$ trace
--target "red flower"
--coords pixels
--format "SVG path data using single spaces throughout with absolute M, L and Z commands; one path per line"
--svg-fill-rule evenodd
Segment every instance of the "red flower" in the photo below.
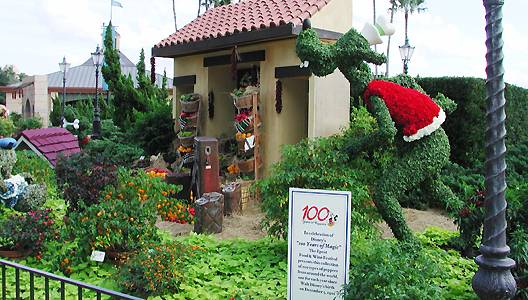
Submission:
M 464 208 L 459 212 L 459 216 L 464 217 L 470 216 L 469 215 L 469 209 L 466 207 Z

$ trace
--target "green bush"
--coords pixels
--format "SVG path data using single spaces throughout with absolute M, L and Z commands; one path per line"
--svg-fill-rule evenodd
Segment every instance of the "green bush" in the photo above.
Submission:
M 483 166 L 484 158 L 484 136 L 486 120 L 485 116 L 486 108 L 486 100 L 485 83 L 483 79 L 467 77 L 442 77 L 440 78 L 417 78 L 418 82 L 429 95 L 435 95 L 440 92 L 456 102 L 458 106 L 457 110 L 449 116 L 443 126 L 449 137 L 452 147 L 452 160 L 465 167 Z M 509 149 L 519 144 L 528 144 L 528 117 L 528 107 L 526 103 L 528 96 L 528 90 L 512 85 L 507 85 L 505 90 L 506 106 L 506 117 L 507 136 L 506 141 Z
M 33 151 L 27 150 L 22 150 L 20 151 L 16 151 L 17 161 L 14 166 L 12 172 L 13 174 L 28 173 L 32 176 L 32 181 L 37 183 L 46 184 L 47 186 L 55 184 L 55 172 L 51 167 L 48 161 L 43 159 L 35 154 Z
M 168 244 L 151 244 L 141 250 L 126 263 L 120 270 L 118 277 L 119 285 L 126 291 L 142 297 L 176 293 L 179 289 L 179 287 L 184 278 L 185 263 L 190 258 L 190 247 L 185 246 L 177 242 L 173 242 Z
M 165 153 L 169 151 L 172 143 L 175 138 L 174 126 L 174 122 L 172 118 L 171 106 L 166 104 L 161 104 L 156 106 L 153 110 L 146 112 L 138 112 L 134 115 L 136 120 L 132 128 L 131 135 L 135 143 L 141 146 L 147 154 L 153 154 L 153 155 L 164 152 Z
M 290 187 L 352 191 L 352 229 L 373 232 L 373 225 L 380 219 L 371 201 L 369 187 L 376 175 L 376 169 L 372 163 L 362 158 L 357 158 L 350 160 L 348 154 L 343 151 L 348 135 L 359 135 L 373 130 L 376 123 L 364 107 L 353 111 L 351 128 L 343 134 L 329 137 L 310 140 L 304 140 L 295 145 L 288 145 L 283 148 L 281 161 L 274 165 L 268 177 L 256 183 L 262 199 L 262 208 L 265 214 L 263 225 L 271 235 L 285 238 L 287 234 L 288 218 L 288 192 Z M 380 154 L 375 154 L 377 163 L 384 163 L 388 158 Z
M 20 119 L 15 122 L 14 123 L 16 129 L 16 133 L 19 134 L 23 131 L 29 129 L 36 129 L 44 127 L 42 121 L 40 117 L 32 117 L 30 118 L 24 118 Z
M 105 138 L 101 140 L 92 140 L 85 146 L 84 151 L 89 154 L 93 156 L 100 156 L 109 163 L 126 167 L 130 167 L 134 161 L 140 158 L 144 153 L 142 149 L 135 145 L 115 142 L 111 140 Z
M 459 253 L 451 250 L 447 251 L 439 248 L 448 244 L 458 234 L 440 229 L 429 228 L 423 233 L 417 235 L 422 244 L 422 248 L 416 249 L 392 240 L 372 240 L 357 238 L 352 240 L 350 267 L 350 282 L 346 289 L 346 299 L 477 299 L 471 287 L 471 280 L 478 266 L 471 260 L 461 257 Z
M 351 247 L 350 261 L 351 269 L 345 299 L 440 299 L 441 291 L 440 287 L 435 284 L 434 279 L 441 276 L 439 267 L 425 251 L 406 248 L 404 244 L 384 240 L 372 241 L 366 240 L 362 242 L 357 242 Z
M 132 173 L 125 169 L 119 169 L 119 182 L 118 186 L 108 185 L 102 191 L 96 203 L 86 207 L 81 201 L 79 210 L 70 213 L 68 225 L 71 235 L 79 238 L 80 254 L 88 255 L 93 250 L 121 252 L 128 252 L 140 249 L 149 243 L 158 240 L 155 224 L 157 215 L 155 196 L 160 196 L 162 183 L 159 179 L 153 179 L 143 172 Z
M 10 119 L 8 119 L 0 118 L 0 137 L 11 137 L 15 132 L 15 127 L 13 121 Z

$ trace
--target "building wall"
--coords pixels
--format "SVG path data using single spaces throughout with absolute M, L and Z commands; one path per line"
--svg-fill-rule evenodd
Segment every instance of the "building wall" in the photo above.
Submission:
M 34 106 L 34 116 L 42 118 L 43 127 L 48 127 L 49 119 L 49 114 L 51 111 L 51 104 L 49 100 L 48 91 L 48 86 L 47 75 L 36 75 L 32 77 L 34 77 L 34 81 L 33 85 L 34 89 L 34 96 L 32 105 Z
M 309 138 L 328 136 L 339 132 L 349 125 L 350 113 L 350 84 L 341 72 L 337 71 L 325 77 L 321 77 L 311 76 L 310 81 L 310 85 L 309 121 L 308 134 Z
M 322 29 L 343 33 L 347 32 L 352 26 L 352 5 L 353 1 L 349 0 L 332 0 L 320 11 L 315 14 L 313 18 L 311 18 L 312 27 Z
M 298 65 L 300 62 L 295 52 L 295 39 L 288 39 L 238 47 L 239 52 L 246 52 L 260 50 L 266 50 L 265 61 L 246 64 L 249 68 L 253 63 L 260 66 L 260 113 L 262 120 L 261 134 L 264 169 L 266 175 L 271 164 L 280 160 L 280 149 L 283 144 L 297 143 L 301 138 L 328 135 L 338 132 L 340 127 L 347 126 L 349 118 L 349 87 L 341 81 L 345 78 L 338 72 L 323 78 L 297 79 L 285 79 L 283 83 L 283 112 L 279 114 L 275 110 L 275 88 L 276 84 L 275 67 Z M 229 135 L 234 134 L 233 122 L 234 108 L 226 93 L 234 88 L 234 84 L 231 80 L 230 65 L 225 66 L 205 68 L 203 62 L 203 57 L 231 54 L 230 50 L 215 52 L 174 59 L 174 76 L 197 75 L 193 91 L 202 95 L 203 99 L 201 112 L 202 134 L 217 137 L 223 134 Z M 213 119 L 208 119 L 207 100 L 207 95 L 212 90 L 215 95 L 215 115 Z M 174 112 L 176 117 L 180 110 L 178 101 L 174 101 Z M 176 87 L 176 99 L 180 98 L 178 92 L 181 87 Z M 331 101 L 332 105 L 325 105 L 325 101 Z
M 20 114 L 22 114 L 22 103 L 23 97 L 20 97 L 18 93 L 14 96 L 17 98 L 13 98 L 13 97 L 12 93 L 6 93 L 6 97 L 5 102 L 6 100 L 6 106 L 10 113 L 13 112 Z

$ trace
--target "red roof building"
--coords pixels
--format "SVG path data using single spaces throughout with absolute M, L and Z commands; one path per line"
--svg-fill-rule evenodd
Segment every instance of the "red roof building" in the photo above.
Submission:
M 278 0 L 247 0 L 237 3 L 219 7 L 207 11 L 199 17 L 156 45 L 159 48 L 172 45 L 186 43 L 232 35 L 242 32 L 256 31 L 261 29 L 277 27 L 283 25 L 291 24 L 297 26 L 301 25 L 304 19 L 308 19 L 312 17 L 327 4 L 330 0 L 288 0 L 284 1 Z
M 17 145 L 16 149 L 30 149 L 42 158 L 47 160 L 52 165 L 50 166 L 55 167 L 58 155 L 62 154 L 67 156 L 76 153 L 80 152 L 80 149 L 77 137 L 67 130 L 63 128 L 52 127 L 54 128 L 45 128 L 26 130 L 23 131 Z
M 308 67 L 300 68 L 301 62 L 295 51 L 296 38 L 301 31 L 304 19 L 310 19 L 312 27 L 324 42 L 333 43 L 352 27 L 352 0 L 242 0 L 236 3 L 210 9 L 152 47 L 152 56 L 174 58 L 173 99 L 179 99 L 182 94 L 195 93 L 202 95 L 202 110 L 198 125 L 200 135 L 216 137 L 234 135 L 233 119 L 235 114 L 231 92 L 248 82 L 259 87 L 259 104 L 258 111 L 261 123 L 260 134 L 264 137 L 259 147 L 262 154 L 263 172 L 267 174 L 272 164 L 281 158 L 280 149 L 282 145 L 296 143 L 305 138 L 327 136 L 337 133 L 348 125 L 350 114 L 350 85 L 339 69 L 325 77 L 314 77 Z M 173 117 L 176 121 L 181 111 L 179 101 L 173 101 Z

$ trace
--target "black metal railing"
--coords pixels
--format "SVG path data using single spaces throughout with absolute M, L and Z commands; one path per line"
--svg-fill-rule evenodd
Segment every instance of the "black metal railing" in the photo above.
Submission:
M 83 290 L 89 290 L 86 292 L 94 296 L 99 300 L 105 295 L 112 299 L 118 299 L 141 300 L 141 298 L 114 291 L 78 281 L 15 263 L 10 261 L 0 260 L 1 272 L 1 300 L 12 299 L 27 299 L 34 300 L 37 293 L 38 293 L 37 299 L 43 299 L 47 300 L 52 299 L 66 299 L 66 287 L 72 286 L 77 288 L 76 295 L 78 300 L 83 300 Z M 21 288 L 21 272 L 29 273 L 29 289 L 25 286 Z M 44 291 L 38 291 L 35 286 L 35 279 L 39 279 L 44 281 Z M 12 285 L 12 280 L 7 284 L 8 271 L 14 272 L 14 287 Z M 8 288 L 14 288 L 14 295 L 12 290 L 8 293 Z M 67 299 L 71 299 L 70 295 Z

